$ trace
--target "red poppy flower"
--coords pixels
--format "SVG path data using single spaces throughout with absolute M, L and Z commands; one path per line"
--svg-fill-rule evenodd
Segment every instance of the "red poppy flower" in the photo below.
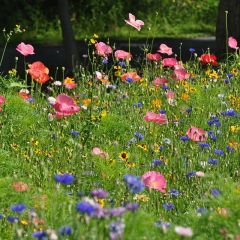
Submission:
M 216 60 L 217 60 L 217 57 L 215 55 L 207 54 L 202 54 L 200 58 L 200 62 L 204 65 L 206 64 L 210 64 L 214 66 L 217 66 L 218 64 Z
M 23 192 L 29 190 L 29 188 L 27 184 L 21 181 L 17 182 L 14 182 L 12 185 L 13 188 L 18 192 Z
M 35 81 L 41 84 L 43 84 L 49 80 L 50 78 L 48 74 L 49 74 L 49 70 L 42 62 L 38 61 L 28 65 L 29 67 L 29 69 L 27 71 Z

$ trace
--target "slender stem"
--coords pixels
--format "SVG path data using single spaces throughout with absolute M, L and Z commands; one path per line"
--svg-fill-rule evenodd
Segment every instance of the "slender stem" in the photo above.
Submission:
M 226 30 L 226 48 L 227 62 L 227 72 L 228 70 L 228 64 L 229 66 L 228 61 L 229 54 L 228 49 L 228 11 L 225 11 L 226 25 L 225 24 Z
M 1 68 L 2 63 L 5 53 L 8 43 L 10 39 L 9 37 L 8 37 L 4 46 L 4 47 L 1 58 L 0 62 L 0 66 Z

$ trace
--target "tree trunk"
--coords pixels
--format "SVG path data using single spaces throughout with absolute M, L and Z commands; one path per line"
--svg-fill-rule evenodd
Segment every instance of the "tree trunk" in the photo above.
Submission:
M 61 23 L 62 33 L 64 46 L 65 54 L 65 62 L 67 70 L 68 70 L 72 71 L 74 66 L 78 63 L 79 59 L 78 53 L 75 40 L 74 41 L 74 36 L 72 27 L 69 15 L 69 10 L 68 1 L 66 0 L 58 0 L 58 5 L 59 15 Z
M 217 54 L 220 56 L 226 53 L 226 41 L 229 36 L 232 36 L 237 39 L 240 44 L 240 0 L 220 0 L 218 12 L 218 16 L 216 30 L 216 42 Z M 226 33 L 226 11 L 228 11 L 228 18 L 227 23 L 228 33 Z

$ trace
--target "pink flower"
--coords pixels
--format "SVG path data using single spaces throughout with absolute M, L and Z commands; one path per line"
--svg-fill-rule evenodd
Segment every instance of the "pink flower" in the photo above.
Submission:
M 196 176 L 200 177 L 204 177 L 205 175 L 205 173 L 201 171 L 197 171 L 196 174 Z
M 131 60 L 132 56 L 131 53 L 121 50 L 117 50 L 116 52 L 115 50 L 115 58 L 119 59 L 130 60 Z
M 152 82 L 155 87 L 159 87 L 160 86 L 168 83 L 168 80 L 165 78 L 156 77 Z
M 174 95 L 175 95 L 173 91 L 167 91 L 166 96 L 168 99 L 174 99 Z
M 4 96 L 0 96 L 0 112 L 2 112 L 3 111 L 1 107 L 4 103 L 5 101 L 5 97 Z
M 129 14 L 129 20 L 125 20 L 126 23 L 135 28 L 139 31 L 140 31 L 142 26 L 144 26 L 144 22 L 140 20 L 136 20 L 135 16 L 130 13 Z
M 174 58 L 166 58 L 162 60 L 162 63 L 164 67 L 168 66 L 169 67 L 173 67 L 178 64 L 178 61 Z
M 22 54 L 24 56 L 32 55 L 35 54 L 34 51 L 34 49 L 32 45 L 23 43 L 22 41 L 17 47 L 16 50 Z
M 239 47 L 238 48 L 238 43 L 236 39 L 232 37 L 229 37 L 228 41 L 228 45 L 229 47 L 237 50 Z
M 55 117 L 57 118 L 61 118 L 65 116 L 69 116 L 72 115 L 77 112 L 80 111 L 80 107 L 75 104 L 73 99 L 69 96 L 65 94 L 61 94 L 56 97 L 56 102 L 53 106 L 53 107 L 56 111 Z
M 103 77 L 102 73 L 98 71 L 94 72 L 96 73 L 96 78 L 99 80 L 101 80 Z
M 157 53 L 153 54 L 152 53 L 148 53 L 146 56 L 148 60 L 155 61 L 160 61 L 161 59 L 161 55 Z
M 192 126 L 190 126 L 192 127 L 188 129 L 186 135 L 193 141 L 197 141 L 195 142 L 202 141 L 206 141 L 207 139 L 207 132 L 199 128 Z
M 166 191 L 166 187 L 167 183 L 166 180 L 163 175 L 162 175 L 158 172 L 152 171 L 148 171 L 150 172 L 146 172 L 142 177 L 142 180 L 145 186 L 149 188 L 155 189 L 163 193 L 167 192 Z
M 98 147 L 94 147 L 92 150 L 92 154 L 94 155 L 98 155 L 103 158 L 108 158 L 109 157 L 108 153 L 107 153 L 103 151 L 99 148 Z
M 177 80 L 184 80 L 189 78 L 190 76 L 190 74 L 183 68 L 179 69 L 175 69 L 174 72 L 174 76 L 176 79 Z
M 193 233 L 192 229 L 188 227 L 176 226 L 175 227 L 175 231 L 178 235 L 186 237 L 192 237 Z
M 172 50 L 173 49 L 169 47 L 165 44 L 161 44 L 159 47 L 158 53 L 159 52 L 163 54 L 172 55 L 173 54 Z
M 160 125 L 165 124 L 168 122 L 167 118 L 165 114 L 157 114 L 153 112 L 147 112 L 145 117 L 144 118 L 145 121 L 150 122 L 154 122 Z
M 110 54 L 112 53 L 112 48 L 108 45 L 102 42 L 97 43 L 95 44 L 96 52 L 99 56 L 101 56 L 105 57 Z

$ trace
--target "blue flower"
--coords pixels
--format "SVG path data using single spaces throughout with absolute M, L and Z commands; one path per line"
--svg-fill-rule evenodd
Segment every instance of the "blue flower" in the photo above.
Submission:
M 128 77 L 127 76 L 126 81 L 130 83 L 134 81 L 133 78 Z
M 188 141 L 190 140 L 188 136 L 180 136 L 180 140 L 185 141 L 183 142 Z
M 169 222 L 160 221 L 156 221 L 155 224 L 156 227 L 159 227 L 163 229 L 169 228 L 171 225 Z
M 170 88 L 168 86 L 164 85 L 162 87 L 163 90 L 168 90 Z
M 86 214 L 90 216 L 93 215 L 94 211 L 95 213 L 95 206 L 90 203 L 87 201 L 83 201 L 79 203 L 76 206 L 77 211 L 83 214 Z
M 214 132 L 212 131 L 208 131 L 208 135 L 212 140 L 216 141 L 217 139 L 217 138 Z
M 197 213 L 199 213 L 201 214 L 207 212 L 207 209 L 205 208 L 197 208 L 196 212 L 197 210 Z
M 75 136 L 79 136 L 81 134 L 79 132 L 72 130 L 70 131 L 71 135 Z
M 24 211 L 26 208 L 26 206 L 24 204 L 20 203 L 18 204 L 12 205 L 11 208 L 12 211 L 20 213 Z
M 124 68 L 126 67 L 126 62 L 122 60 L 123 61 L 119 61 L 118 64 Z
M 138 132 L 135 132 L 134 135 L 137 139 L 138 137 L 138 140 L 143 140 L 144 139 L 144 135 Z
M 209 159 L 208 162 L 210 165 L 217 165 L 218 164 L 218 160 L 216 159 Z
M 221 195 L 221 191 L 218 189 L 213 189 L 212 188 L 211 193 L 214 197 L 217 197 Z
M 130 211 L 134 212 L 138 210 L 139 206 L 139 204 L 137 203 L 129 203 L 125 206 L 128 211 Z
M 91 194 L 94 198 L 95 197 L 103 199 L 107 197 L 108 197 L 109 193 L 102 189 L 96 189 L 92 191 L 91 190 Z
M 172 203 L 165 203 L 162 205 L 165 210 L 170 211 L 174 209 L 174 204 Z
M 220 149 L 215 149 L 214 152 L 214 154 L 220 155 L 220 156 L 224 155 L 224 151 Z
M 19 218 L 14 216 L 9 216 L 7 217 L 7 221 L 8 221 L 12 223 L 18 222 L 19 220 Z
M 111 222 L 109 225 L 110 238 L 111 240 L 122 239 L 122 236 L 124 232 L 125 224 L 121 221 L 114 221 L 116 222 Z
M 62 184 L 66 185 L 71 184 L 74 180 L 74 176 L 70 174 L 66 173 L 62 174 L 56 174 L 54 177 L 55 181 Z
M 228 79 L 229 78 L 232 78 L 234 75 L 230 73 L 231 74 L 227 74 Z
M 188 108 L 186 110 L 187 113 L 191 113 L 192 111 L 192 107 Z
M 178 190 L 174 189 L 170 189 L 169 192 L 170 194 L 176 197 L 178 197 L 180 193 Z
M 47 233 L 44 231 L 36 231 L 38 232 L 34 232 L 32 235 L 32 237 L 36 238 L 40 240 L 44 240 L 48 238 L 44 238 L 47 237 Z
M 166 114 L 166 110 L 161 109 L 160 111 L 159 109 L 159 113 L 162 114 Z
M 139 102 L 135 104 L 132 106 L 139 108 L 143 106 L 143 103 L 141 102 Z
M 235 149 L 229 146 L 227 146 L 226 149 L 231 152 L 234 152 L 235 150 Z
M 108 63 L 108 58 L 104 58 L 102 62 L 103 64 L 107 65 Z
M 132 193 L 137 193 L 141 192 L 144 188 L 144 185 L 141 179 L 141 177 L 129 174 L 126 174 L 124 177 L 124 179 L 128 187 Z
M 190 172 L 186 175 L 189 179 L 190 178 L 196 176 L 196 172 L 194 171 Z
M 189 48 L 189 50 L 191 53 L 195 52 L 195 49 L 193 48 Z
M 228 110 L 220 113 L 224 116 L 235 116 L 238 114 L 234 111 L 236 110 L 230 109 Z
M 61 227 L 59 231 L 61 233 L 59 234 L 63 236 L 70 235 L 72 234 L 72 228 L 69 226 L 64 226 L 62 227 Z
M 210 146 L 210 144 L 205 142 L 200 142 L 198 143 L 199 147 L 204 148 L 209 148 Z
M 152 162 L 152 164 L 153 166 L 164 165 L 164 162 L 159 159 L 154 159 Z
M 3 219 L 4 215 L 2 214 L 0 214 L 0 219 Z
M 162 151 L 166 148 L 164 146 L 160 146 L 159 149 L 161 151 Z

